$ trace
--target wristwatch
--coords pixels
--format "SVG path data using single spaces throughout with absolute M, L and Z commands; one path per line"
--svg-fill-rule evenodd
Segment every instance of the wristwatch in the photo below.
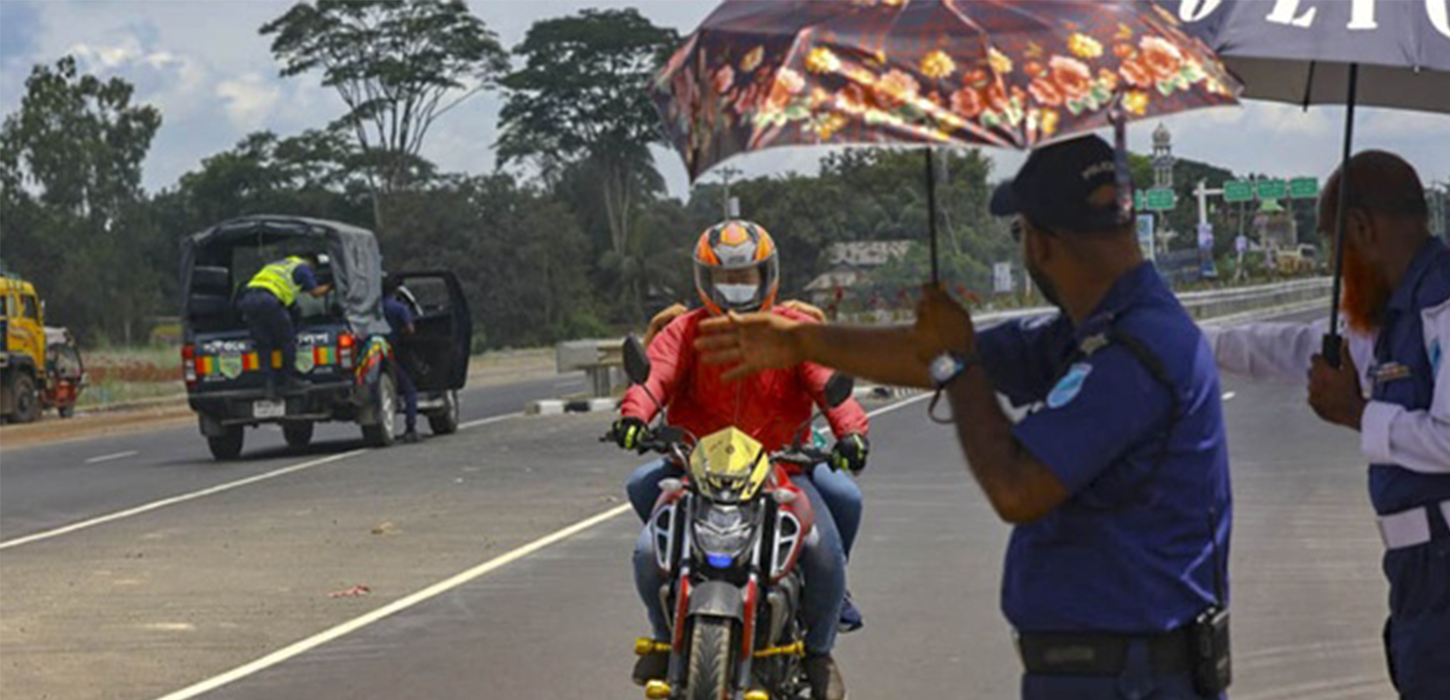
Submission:
M 949 351 L 937 356 L 931 363 L 929 367 L 929 374 L 938 389 L 945 388 L 970 367 L 978 362 L 975 354 Z

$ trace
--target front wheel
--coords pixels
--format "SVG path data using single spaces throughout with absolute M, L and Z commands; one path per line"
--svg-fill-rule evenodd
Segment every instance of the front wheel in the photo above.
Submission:
M 375 423 L 371 425 L 364 425 L 362 429 L 365 441 L 370 445 L 376 447 L 387 447 L 392 445 L 397 438 L 396 415 L 398 402 L 395 381 L 390 373 L 385 372 L 380 375 L 376 391 L 374 413 Z
M 441 412 L 428 417 L 429 425 L 432 433 L 436 435 L 445 435 L 457 432 L 460 420 L 460 405 L 457 391 L 450 390 L 444 393 L 444 407 Z
M 285 440 L 288 445 L 295 448 L 300 448 L 308 446 L 313 438 L 315 428 L 315 424 L 308 422 L 303 423 L 287 423 L 282 426 Z
M 735 646 L 732 642 L 734 624 L 729 620 L 710 617 L 699 617 L 694 619 L 689 654 L 685 696 L 686 700 L 728 700 L 731 696 L 730 675 L 735 665 L 733 657 Z
M 35 380 L 27 374 L 20 373 L 16 376 L 13 384 L 14 394 L 14 413 L 12 418 L 15 423 L 29 423 L 38 419 L 41 412 L 40 398 L 37 392 Z

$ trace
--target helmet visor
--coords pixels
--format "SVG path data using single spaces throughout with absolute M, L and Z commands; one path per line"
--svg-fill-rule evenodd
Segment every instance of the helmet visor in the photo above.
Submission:
M 748 265 L 726 268 L 697 264 L 695 270 L 697 287 L 721 309 L 745 312 L 760 309 L 771 292 L 777 277 L 776 258 Z

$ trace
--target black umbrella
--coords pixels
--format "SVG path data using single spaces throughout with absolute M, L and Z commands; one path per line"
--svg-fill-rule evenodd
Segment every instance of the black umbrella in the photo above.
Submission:
M 1346 109 L 1342 163 L 1346 165 L 1352 150 L 1355 105 L 1361 105 L 1450 113 L 1450 4 L 1441 0 L 1380 2 L 1365 0 L 1308 3 L 1295 0 L 1179 0 L 1178 13 L 1189 32 L 1204 40 L 1245 85 L 1242 97 L 1300 104 L 1344 104 Z M 1334 278 L 1329 333 L 1325 336 L 1323 354 L 1332 365 L 1339 366 L 1338 318 L 1343 260 L 1344 235 L 1336 236 Z M 1342 164 L 1336 230 L 1341 230 L 1347 215 L 1348 175 Z

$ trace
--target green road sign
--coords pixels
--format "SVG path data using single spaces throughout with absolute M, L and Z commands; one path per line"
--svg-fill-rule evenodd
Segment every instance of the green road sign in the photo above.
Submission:
M 1289 180 L 1289 196 L 1296 199 L 1308 199 L 1317 198 L 1319 191 L 1319 187 L 1317 178 L 1311 177 L 1301 177 Z
M 1245 180 L 1233 180 L 1225 182 L 1223 186 L 1224 194 L 1224 200 L 1227 202 L 1235 202 L 1252 201 L 1254 197 L 1252 182 Z
M 1158 188 L 1148 190 L 1146 194 L 1146 204 L 1145 208 L 1149 210 L 1170 210 L 1176 208 L 1176 194 L 1174 190 L 1167 188 Z
M 1288 197 L 1288 188 L 1287 181 L 1279 179 L 1256 180 L 1256 195 L 1259 200 L 1280 200 Z

